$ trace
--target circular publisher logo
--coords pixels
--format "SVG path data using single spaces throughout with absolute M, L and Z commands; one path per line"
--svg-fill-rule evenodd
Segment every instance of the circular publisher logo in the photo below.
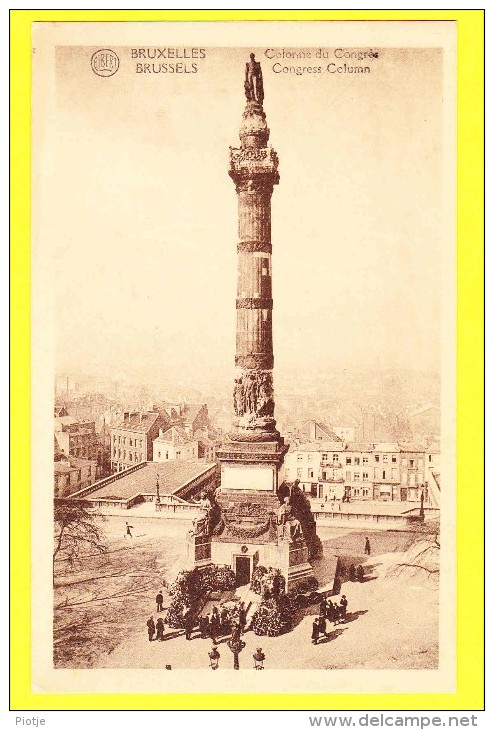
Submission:
M 105 77 L 112 76 L 118 71 L 119 65 L 119 57 L 115 52 L 109 49 L 100 49 L 93 54 L 91 58 L 91 67 L 94 73 L 100 76 Z

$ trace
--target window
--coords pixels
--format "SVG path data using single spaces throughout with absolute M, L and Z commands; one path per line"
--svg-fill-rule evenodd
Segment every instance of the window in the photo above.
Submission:
M 369 490 L 367 489 L 363 489 L 363 496 L 368 496 Z
M 354 472 L 354 481 L 360 480 L 360 472 Z
M 360 465 L 360 459 L 359 457 L 355 457 L 354 460 L 355 465 Z
M 346 481 L 351 481 L 351 473 L 352 472 L 348 471 L 346 473 Z
M 388 461 L 388 456 L 385 454 L 384 456 L 383 454 L 382 461 L 385 463 L 389 462 Z
M 363 456 L 362 461 L 363 464 L 367 464 L 369 460 L 368 457 L 369 456 Z
M 327 461 L 328 457 L 328 454 L 324 454 L 323 452 L 322 457 L 323 461 Z
M 351 457 L 346 457 L 346 463 L 347 465 L 351 464 L 352 460 Z
M 301 468 L 297 468 L 297 478 L 300 479 L 302 478 L 302 470 Z
M 178 451 L 176 453 L 176 458 L 179 459 L 181 455 L 181 453 L 182 452 Z
M 381 478 L 386 479 L 386 473 L 383 469 L 382 476 L 383 477 Z
M 412 468 L 414 467 L 414 463 L 415 463 L 414 459 L 410 459 L 409 461 L 409 465 L 411 469 Z
M 397 470 L 396 468 L 392 468 L 391 473 L 391 479 L 394 481 L 398 480 L 397 479 Z
M 363 480 L 366 481 L 370 478 L 369 477 L 368 472 L 363 472 L 362 475 Z
M 339 454 L 335 453 L 333 453 L 332 460 L 337 463 L 339 462 Z
M 297 455 L 297 461 L 302 461 L 303 459 L 303 455 L 299 453 Z
M 158 451 L 158 459 L 161 459 L 161 453 L 162 452 Z
M 314 473 L 313 469 L 308 469 L 308 477 L 309 479 L 313 479 L 314 475 Z
M 397 462 L 397 458 L 396 455 L 392 455 L 391 460 L 394 464 L 395 463 Z
M 373 457 L 375 458 L 375 462 L 379 462 L 379 455 L 377 454 Z
M 429 455 L 428 458 L 429 463 L 433 462 L 432 461 L 432 455 Z
M 309 462 L 313 460 L 313 455 L 312 453 L 308 453 L 307 458 L 307 459 Z

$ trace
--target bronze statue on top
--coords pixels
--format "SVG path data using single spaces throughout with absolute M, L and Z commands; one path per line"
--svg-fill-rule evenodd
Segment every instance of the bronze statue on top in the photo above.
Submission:
M 263 82 L 261 66 L 260 62 L 255 60 L 255 56 L 252 52 L 250 55 L 250 61 L 246 63 L 244 88 L 247 101 L 256 102 L 262 106 L 264 97 Z

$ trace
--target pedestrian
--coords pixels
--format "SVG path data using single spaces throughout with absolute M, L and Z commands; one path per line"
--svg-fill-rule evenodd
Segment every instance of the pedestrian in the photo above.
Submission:
M 370 555 L 371 551 L 370 541 L 368 537 L 366 537 L 365 542 L 365 553 L 366 555 Z
M 319 618 L 319 633 L 324 635 L 327 636 L 326 623 L 326 617 L 322 614 Z
M 334 616 L 335 618 L 334 609 L 334 605 L 330 598 L 327 600 L 326 611 L 326 617 L 330 622 L 334 622 Z
M 125 537 L 129 536 L 130 537 L 132 538 L 133 536 L 131 531 L 133 528 L 134 527 L 128 524 L 130 523 L 126 522 L 126 528 Z
M 326 599 L 323 597 L 320 602 L 319 611 L 319 615 L 321 616 L 325 616 L 326 612 Z
M 162 612 L 163 610 L 163 592 L 160 590 L 156 596 L 157 613 L 158 612 Z
M 210 621 L 210 635 L 214 645 L 217 643 L 217 637 L 219 636 L 220 628 L 220 618 L 218 610 L 215 605 L 212 610 Z
M 348 602 L 345 595 L 342 595 L 342 597 L 340 601 L 340 615 L 342 619 L 343 620 L 347 619 L 346 618 Z
M 186 640 L 191 640 L 191 634 L 195 627 L 195 622 L 193 614 L 190 609 L 185 615 L 184 620 L 185 634 Z
M 165 628 L 163 618 L 159 617 L 156 622 L 156 640 L 163 641 L 164 639 L 164 632 Z
M 208 637 L 208 618 L 205 616 L 200 616 L 199 619 L 199 628 L 201 636 L 204 639 Z
M 243 632 L 244 634 L 247 621 L 247 611 L 246 611 L 244 603 L 242 602 L 240 607 L 239 618 L 239 623 L 241 631 L 242 634 Z
M 317 644 L 319 637 L 319 619 L 316 617 L 313 622 L 312 627 L 312 632 L 311 636 L 312 642 L 313 644 Z
M 225 608 L 223 608 L 220 613 L 220 631 L 221 635 L 225 635 L 229 633 L 230 629 L 230 623 L 228 610 Z
M 147 622 L 147 626 L 148 634 L 149 641 L 152 641 L 154 636 L 155 630 L 155 623 L 152 615 L 150 617 Z

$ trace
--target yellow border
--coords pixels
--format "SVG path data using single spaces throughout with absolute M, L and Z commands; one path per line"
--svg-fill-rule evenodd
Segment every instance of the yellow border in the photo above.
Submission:
M 478 710 L 483 708 L 483 489 L 483 199 L 484 14 L 482 10 L 301 11 L 245 10 L 134 11 L 122 10 L 12 10 L 11 15 L 11 210 L 12 221 L 11 258 L 11 429 L 11 609 L 11 710 L 117 709 L 185 709 L 436 710 Z M 458 447 L 458 651 L 457 692 L 453 694 L 347 695 L 122 695 L 32 694 L 30 687 L 30 611 L 26 596 L 30 596 L 30 467 L 26 436 L 30 415 L 30 149 L 31 23 L 38 21 L 134 21 L 323 20 L 456 20 L 458 31 Z

